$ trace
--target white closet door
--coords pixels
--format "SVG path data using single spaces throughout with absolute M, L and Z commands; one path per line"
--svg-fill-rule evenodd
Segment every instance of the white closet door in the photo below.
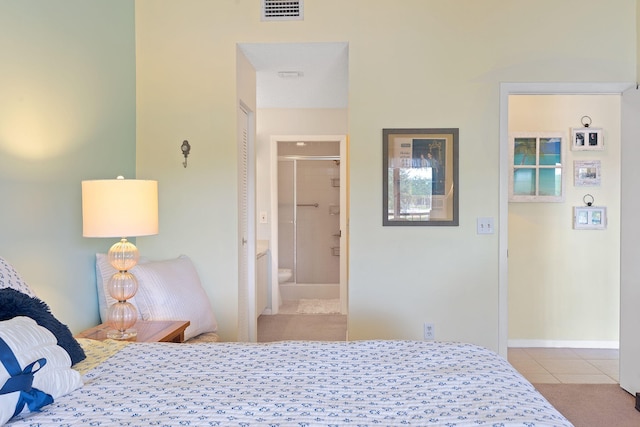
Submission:
M 640 391 L 640 342 L 638 331 L 638 326 L 640 322 L 640 288 L 637 281 L 640 276 L 640 265 L 638 261 L 640 251 L 638 243 L 640 239 L 640 223 L 637 218 L 640 210 L 640 200 L 638 196 L 637 186 L 640 181 L 640 169 L 638 165 L 640 161 L 640 146 L 637 142 L 640 138 L 640 91 L 635 87 L 624 92 L 622 96 L 621 127 L 622 138 L 621 153 L 621 205 L 620 226 L 621 230 L 620 243 L 621 250 L 620 271 L 620 347 L 619 354 L 620 384 L 622 388 L 633 394 Z
M 238 341 L 257 341 L 257 317 L 255 312 L 256 300 L 256 275 L 255 220 L 255 202 L 254 198 L 255 186 L 251 184 L 255 179 L 255 171 L 254 156 L 252 152 L 250 113 L 240 105 L 238 113 L 238 134 L 239 138 L 238 145 L 238 215 L 239 247 L 238 260 Z

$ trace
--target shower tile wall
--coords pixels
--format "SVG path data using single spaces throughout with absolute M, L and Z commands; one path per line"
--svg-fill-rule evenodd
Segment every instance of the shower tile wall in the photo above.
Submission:
M 339 217 L 339 167 L 333 160 L 298 160 L 297 165 L 297 233 L 297 283 L 339 283 L 339 251 L 333 248 L 339 248 L 339 239 L 336 235 L 340 232 Z M 318 207 L 301 205 L 318 203 Z

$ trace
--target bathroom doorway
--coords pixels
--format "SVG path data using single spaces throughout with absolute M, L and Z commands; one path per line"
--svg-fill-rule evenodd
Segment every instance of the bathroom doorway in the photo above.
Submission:
M 256 232 L 248 237 L 249 241 L 255 241 L 256 247 L 268 248 L 265 252 L 255 253 L 261 260 L 255 270 L 267 271 L 267 275 L 258 274 L 255 300 L 240 301 L 240 312 L 246 311 L 253 322 L 252 311 L 259 317 L 275 317 L 260 315 L 278 314 L 280 296 L 278 283 L 277 184 L 277 146 L 275 141 L 339 141 L 341 165 L 340 226 L 340 314 L 346 314 L 348 305 L 347 296 L 347 260 L 348 234 L 346 218 L 347 184 L 345 171 L 347 166 L 348 98 L 348 60 L 349 44 L 345 42 L 315 42 L 309 43 L 238 43 L 238 81 L 245 83 L 242 91 L 250 101 L 255 98 L 256 135 L 255 154 L 256 163 L 255 190 L 250 196 L 256 199 Z M 313 135 L 324 134 L 320 137 L 301 137 L 295 135 Z M 273 135 L 287 135 L 274 139 Z
M 272 251 L 272 276 L 271 299 L 272 314 L 284 313 L 291 314 L 347 314 L 347 256 L 348 250 L 347 203 L 346 136 L 272 136 L 271 210 L 275 221 L 271 221 Z

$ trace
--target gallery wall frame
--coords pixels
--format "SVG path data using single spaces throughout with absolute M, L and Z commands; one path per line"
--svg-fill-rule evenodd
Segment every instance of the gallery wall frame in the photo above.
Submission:
M 603 132 L 601 128 L 583 127 L 579 128 L 571 128 L 571 139 L 572 137 L 571 148 L 574 151 L 599 151 L 604 150 Z
M 459 226 L 458 151 L 459 141 L 459 128 L 390 128 L 383 130 L 383 168 L 382 172 L 383 182 L 383 226 Z
M 587 186 L 600 186 L 601 182 L 601 160 L 574 160 L 574 186 L 578 187 Z
M 593 230 L 602 229 L 606 229 L 607 225 L 607 207 L 589 206 L 584 207 L 574 207 L 574 229 Z

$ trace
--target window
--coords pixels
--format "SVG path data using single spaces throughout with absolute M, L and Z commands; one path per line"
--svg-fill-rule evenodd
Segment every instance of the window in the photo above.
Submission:
M 513 202 L 562 202 L 564 197 L 564 136 L 559 133 L 519 133 L 510 135 L 510 157 L 511 167 L 509 193 L 509 199 Z

